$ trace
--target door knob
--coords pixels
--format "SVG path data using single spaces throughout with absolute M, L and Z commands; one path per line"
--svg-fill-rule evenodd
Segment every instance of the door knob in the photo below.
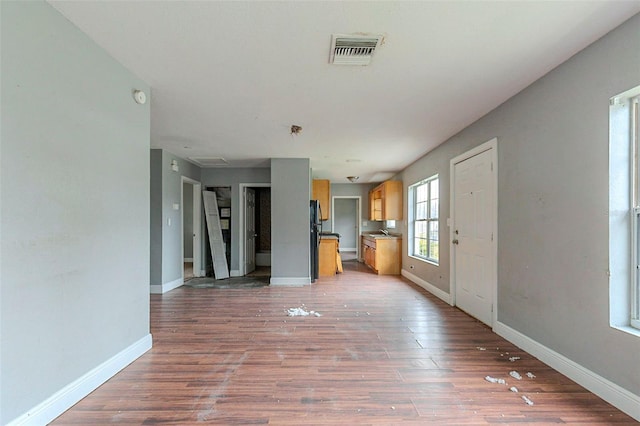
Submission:
M 455 239 L 451 242 L 454 244 L 458 245 L 459 243 L 458 239 Z

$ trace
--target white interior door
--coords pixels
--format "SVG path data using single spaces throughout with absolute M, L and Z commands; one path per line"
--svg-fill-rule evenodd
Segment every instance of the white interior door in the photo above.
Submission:
M 255 190 L 249 188 L 245 188 L 245 274 L 248 274 L 254 271 L 256 266 L 255 259 L 255 254 L 256 250 L 255 245 L 256 238 L 255 217 Z
M 495 287 L 494 230 L 494 186 L 492 158 L 492 150 L 487 150 L 453 165 L 454 178 L 452 199 L 454 204 L 453 241 L 455 292 L 456 306 L 488 325 L 493 325 L 493 311 Z

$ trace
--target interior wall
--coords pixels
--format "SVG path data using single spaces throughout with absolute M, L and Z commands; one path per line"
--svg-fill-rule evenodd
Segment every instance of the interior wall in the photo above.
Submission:
M 1 54 L 1 207 L 2 249 L 0 287 L 1 296 L 0 423 L 5 424 L 30 410 L 85 374 L 143 339 L 149 339 L 149 207 L 150 203 L 149 166 L 150 104 L 137 105 L 132 98 L 132 89 L 139 89 L 150 94 L 149 86 L 129 72 L 45 2 L 0 2 Z
M 369 220 L 369 210 L 368 195 L 370 190 L 376 187 L 380 183 L 370 183 L 354 184 L 350 183 L 344 184 L 335 184 L 333 182 L 330 186 L 331 196 L 357 196 L 361 197 L 360 227 L 362 232 L 380 230 L 383 226 L 384 222 L 380 221 L 373 221 Z M 333 218 L 330 217 L 328 220 L 323 222 L 323 228 L 329 231 L 332 227 Z
M 311 198 L 311 175 L 309 159 L 287 159 L 271 159 L 272 235 L 272 256 L 271 285 L 302 285 L 310 283 L 310 217 L 309 202 Z
M 150 285 L 162 285 L 162 238 L 163 220 L 162 197 L 162 149 L 151 149 L 150 152 L 150 262 L 149 266 L 150 274 Z
M 498 143 L 498 321 L 508 326 L 618 385 L 636 395 L 640 395 L 640 371 L 637 367 L 640 338 L 609 327 L 608 227 L 609 185 L 608 160 L 609 130 L 609 98 L 640 84 L 640 14 L 636 16 L 573 57 L 517 95 L 410 166 L 400 174 L 405 187 L 437 172 L 441 178 L 440 229 L 441 255 L 440 266 L 432 266 L 408 257 L 404 243 L 403 270 L 415 265 L 414 274 L 447 292 L 449 288 L 449 247 L 446 220 L 449 215 L 449 159 L 495 137 Z
M 196 181 L 201 181 L 201 169 L 197 166 L 174 155 L 165 150 L 153 149 L 151 153 L 151 192 L 152 202 L 151 206 L 152 232 L 150 243 L 152 261 L 150 265 L 151 285 L 166 285 L 182 279 L 183 272 L 182 243 L 182 236 L 183 228 L 181 211 L 184 207 L 181 201 L 182 175 Z M 179 172 L 172 171 L 172 161 L 176 161 Z M 204 259 L 204 244 L 201 250 L 202 259 Z M 178 209 L 174 209 L 174 204 L 178 204 Z M 204 229 L 203 223 L 201 230 L 202 233 Z
M 271 180 L 270 168 L 204 168 L 202 171 L 202 182 L 203 186 L 231 186 L 231 192 L 231 272 L 235 271 L 239 273 L 239 237 L 240 215 L 240 183 L 269 183 Z

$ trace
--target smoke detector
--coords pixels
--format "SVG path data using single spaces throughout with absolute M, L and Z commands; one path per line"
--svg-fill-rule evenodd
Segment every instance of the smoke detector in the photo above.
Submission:
M 356 65 L 365 66 L 370 64 L 374 52 L 380 45 L 383 35 L 353 35 L 333 34 L 332 38 L 330 58 L 330 63 L 337 65 Z

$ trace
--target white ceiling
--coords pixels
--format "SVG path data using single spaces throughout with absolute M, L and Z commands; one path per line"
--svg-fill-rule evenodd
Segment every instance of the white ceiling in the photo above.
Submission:
M 232 166 L 268 166 L 268 158 L 310 158 L 314 177 L 345 183 L 348 175 L 360 175 L 360 182 L 384 180 L 384 173 L 399 171 L 494 108 L 640 10 L 640 1 L 540 1 L 528 2 L 448 1 L 420 2 L 386 1 L 377 2 L 235 1 L 226 2 L 49 1 L 60 12 L 109 52 L 112 56 L 151 86 L 151 146 L 165 149 L 181 157 L 223 157 Z M 328 60 L 332 33 L 365 33 L 384 34 L 384 42 L 368 67 L 331 66 Z M 302 134 L 290 135 L 291 124 L 303 126 Z

